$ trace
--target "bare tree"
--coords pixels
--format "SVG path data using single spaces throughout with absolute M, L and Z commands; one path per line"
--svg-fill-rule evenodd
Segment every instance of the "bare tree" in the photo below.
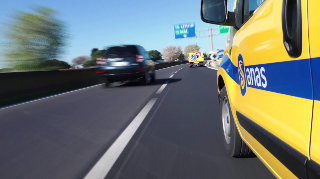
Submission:
M 91 57 L 87 56 L 80 56 L 78 57 L 73 59 L 72 61 L 72 65 L 73 67 L 79 65 L 81 65 L 86 64 L 84 63 L 88 61 L 92 58 Z
M 163 52 L 162 55 L 165 60 L 166 61 L 170 61 L 178 59 L 179 57 L 182 53 L 181 47 L 179 46 L 170 46 L 166 47 L 164 50 L 163 48 Z
M 188 59 L 189 53 L 192 53 L 197 52 L 201 49 L 200 48 L 199 46 L 195 44 L 196 45 L 189 45 L 185 47 L 184 54 L 186 59 Z

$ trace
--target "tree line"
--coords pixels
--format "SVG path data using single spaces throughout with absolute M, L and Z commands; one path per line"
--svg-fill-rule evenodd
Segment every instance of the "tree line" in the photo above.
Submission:
M 162 61 L 173 61 L 180 60 L 180 61 L 184 60 L 188 60 L 189 53 L 196 52 L 197 52 L 201 49 L 200 48 L 199 46 L 195 44 L 196 45 L 190 45 L 186 46 L 183 53 L 180 46 L 168 46 L 162 50 L 162 53 L 157 50 L 153 50 L 147 51 L 149 56 L 152 57 L 150 56 L 154 57 L 151 59 L 154 61 L 164 60 Z M 96 65 L 96 59 L 104 55 L 106 51 L 106 49 L 99 50 L 98 48 L 93 48 L 91 52 L 91 57 L 89 57 L 87 58 L 91 60 L 87 60 L 84 64 L 83 62 L 84 67 L 92 67 Z
M 88 67 L 92 67 L 96 66 L 96 59 L 104 55 L 106 51 L 106 49 L 99 50 L 98 48 L 93 48 L 89 57 L 84 55 L 74 58 L 71 65 L 66 62 L 58 60 L 58 58 L 62 53 L 69 35 L 66 32 L 66 28 L 63 22 L 56 18 L 57 12 L 50 8 L 41 6 L 33 7 L 31 12 L 20 12 L 14 15 L 12 23 L 7 24 L 7 30 L 5 34 L 7 38 L 5 45 L 5 56 L 7 60 L 8 68 L 0 69 L 0 72 L 23 71 L 28 71 L 51 70 L 73 68 L 79 66 Z M 186 46 L 183 53 L 180 46 L 168 46 L 162 50 L 162 53 L 157 50 L 152 50 L 148 51 L 149 56 L 152 56 L 154 61 L 162 60 L 166 61 L 187 60 L 190 52 L 200 51 L 200 47 L 196 44 Z

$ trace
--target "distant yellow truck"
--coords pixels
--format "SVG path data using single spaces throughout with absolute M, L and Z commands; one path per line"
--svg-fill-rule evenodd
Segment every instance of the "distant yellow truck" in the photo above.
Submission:
M 189 60 L 190 68 L 195 65 L 197 64 L 198 65 L 203 66 L 204 64 L 204 59 L 203 52 L 195 52 L 193 53 L 189 53 Z

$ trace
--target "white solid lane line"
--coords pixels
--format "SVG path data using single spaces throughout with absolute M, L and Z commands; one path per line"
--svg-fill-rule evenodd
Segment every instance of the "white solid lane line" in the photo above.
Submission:
M 156 94 L 160 94 L 162 92 L 169 82 L 169 80 L 167 80 L 159 89 L 156 93 Z
M 116 161 L 124 149 L 131 139 L 132 137 L 143 121 L 155 103 L 157 99 L 153 97 L 146 105 L 123 132 L 106 152 L 95 165 L 85 177 L 85 179 L 102 179 L 107 175 L 109 171 Z

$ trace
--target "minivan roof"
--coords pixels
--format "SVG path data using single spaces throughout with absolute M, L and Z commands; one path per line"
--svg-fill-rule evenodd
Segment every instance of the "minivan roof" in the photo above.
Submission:
M 116 45 L 108 46 L 107 48 L 117 47 L 126 46 L 139 46 L 141 45 L 129 44 L 122 44 L 120 45 Z

